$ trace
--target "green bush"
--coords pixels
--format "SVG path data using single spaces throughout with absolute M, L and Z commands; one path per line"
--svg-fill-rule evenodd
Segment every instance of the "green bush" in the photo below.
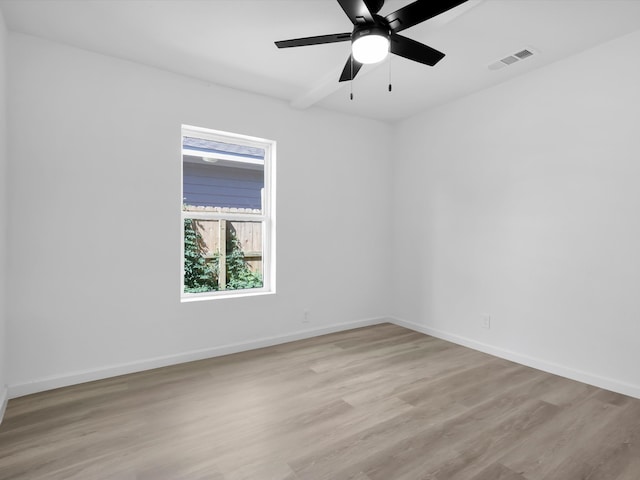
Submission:
M 227 236 L 227 248 L 226 265 L 227 281 L 226 288 L 230 290 L 253 288 L 261 288 L 263 284 L 261 275 L 252 271 L 245 261 L 240 243 L 233 232 L 232 234 Z
M 184 219 L 184 289 L 185 293 L 197 293 L 218 290 L 217 267 L 215 270 L 208 265 L 203 254 L 204 246 L 204 242 L 192 219 Z

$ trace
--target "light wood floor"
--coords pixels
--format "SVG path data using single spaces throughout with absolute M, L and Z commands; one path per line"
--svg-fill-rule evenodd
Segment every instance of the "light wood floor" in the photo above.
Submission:
M 350 480 L 640 480 L 640 401 L 554 376 L 392 325 L 384 324 L 248 352 L 115 378 L 10 400 L 0 432 L 0 479 L 111 479 L 161 480 L 165 479 Z

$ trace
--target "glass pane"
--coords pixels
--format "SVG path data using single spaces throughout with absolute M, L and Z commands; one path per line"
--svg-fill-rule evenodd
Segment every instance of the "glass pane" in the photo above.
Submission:
M 226 224 L 223 228 L 226 235 L 225 250 L 225 277 L 227 290 L 232 290 L 252 288 L 261 288 L 263 284 L 262 253 L 262 222 L 242 221 L 222 221 Z
M 218 221 L 185 219 L 184 224 L 184 293 L 199 293 L 220 290 L 218 281 L 219 275 L 215 241 L 217 241 Z
M 252 288 L 261 288 L 263 284 L 262 255 L 262 222 L 254 221 L 198 220 L 186 218 L 184 226 L 185 232 L 184 284 L 186 293 L 194 293 L 225 290 L 236 290 Z
M 247 213 L 259 213 L 262 208 L 262 193 L 264 186 L 264 149 L 183 136 L 183 202 L 186 210 L 192 210 L 196 207 L 216 210 L 224 208 Z

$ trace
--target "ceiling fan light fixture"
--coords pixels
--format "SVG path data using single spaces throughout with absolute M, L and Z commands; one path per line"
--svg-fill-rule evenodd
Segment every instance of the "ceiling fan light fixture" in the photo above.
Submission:
M 341 72 L 338 82 L 353 81 L 363 65 L 381 62 L 391 53 L 415 62 L 430 66 L 434 66 L 445 57 L 445 54 L 429 46 L 399 34 L 400 32 L 444 13 L 470 0 L 415 0 L 385 17 L 378 14 L 385 2 L 384 0 L 336 0 L 353 25 L 352 32 L 338 33 L 276 41 L 275 45 L 279 48 L 285 48 L 345 42 L 350 41 L 352 45 L 351 52 Z
M 354 33 L 352 43 L 352 50 L 353 58 L 358 62 L 362 64 L 370 64 L 377 63 L 385 59 L 389 52 L 389 33 L 383 29 L 375 28 L 368 28 Z

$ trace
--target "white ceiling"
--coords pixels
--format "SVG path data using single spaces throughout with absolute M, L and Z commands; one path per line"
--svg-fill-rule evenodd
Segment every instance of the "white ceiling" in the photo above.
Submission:
M 439 17 L 404 31 L 404 35 L 443 51 L 447 56 L 433 68 L 395 56 L 391 58 L 392 93 L 388 92 L 389 65 L 387 61 L 375 66 L 365 66 L 353 83 L 354 101 L 349 100 L 350 84 L 336 81 L 351 49 L 349 42 L 278 50 L 272 43 L 277 40 L 350 31 L 352 26 L 335 0 L 1 0 L 0 7 L 10 30 L 39 36 L 105 54 L 154 66 L 219 84 L 283 99 L 300 109 L 313 105 L 385 121 L 396 121 L 437 105 L 493 85 L 640 28 L 640 0 L 472 0 Z M 526 47 L 534 49 L 538 54 L 513 66 L 492 72 L 487 65 Z M 407 4 L 411 0 L 388 0 L 380 13 L 385 15 Z

